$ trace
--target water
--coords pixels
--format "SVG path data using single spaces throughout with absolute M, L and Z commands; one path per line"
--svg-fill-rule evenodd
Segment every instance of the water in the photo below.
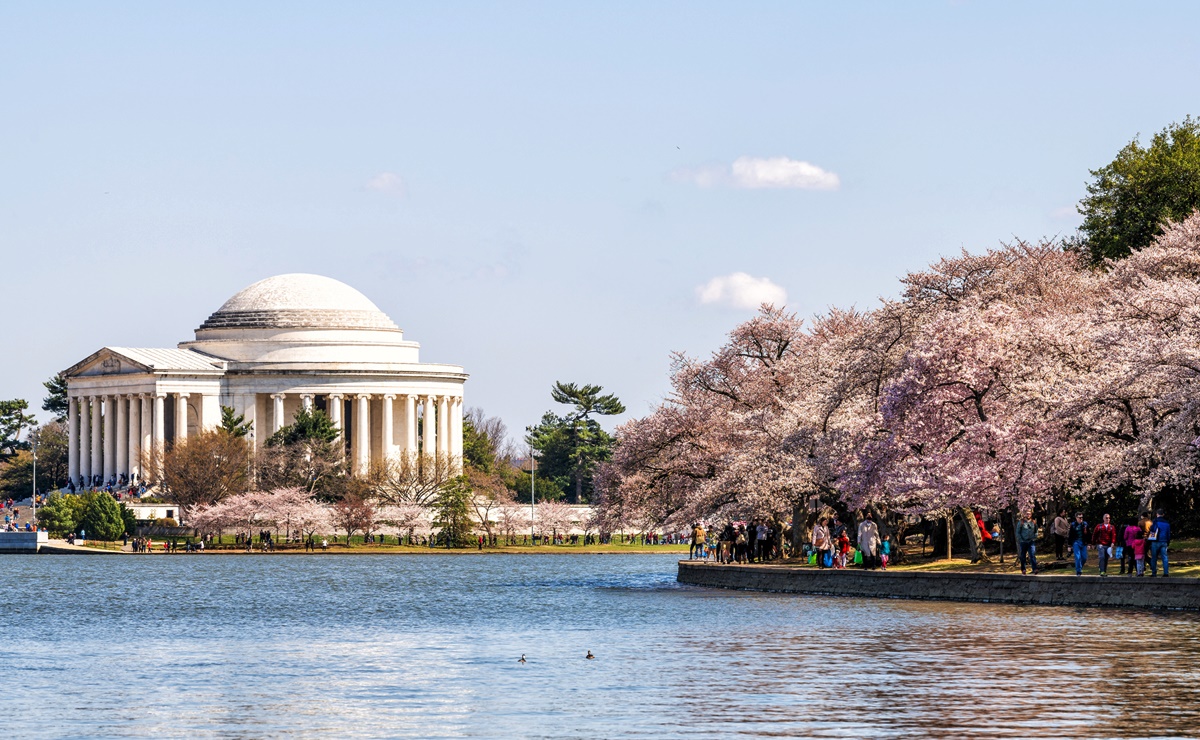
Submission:
M 0 601 L 4 624 L 3 679 L 7 737 L 234 737 L 353 735 L 357 737 L 914 737 L 1104 737 L 1200 736 L 1200 616 L 1183 614 L 846 599 L 703 590 L 676 584 L 673 555 L 243 556 L 10 557 L 1 560 L 10 576 Z

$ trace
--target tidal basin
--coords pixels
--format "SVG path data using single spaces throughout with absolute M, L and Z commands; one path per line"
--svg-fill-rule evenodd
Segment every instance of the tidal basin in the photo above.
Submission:
M 1200 724 L 1200 614 L 899 601 L 707 590 L 675 583 L 677 555 L 463 555 L 440 556 L 290 555 L 119 557 L 11 557 L 4 560 L 11 576 L 0 598 L 6 625 L 4 667 L 9 737 L 236 737 L 352 735 L 370 737 L 901 737 L 924 736 L 1058 737 L 1197 736 Z

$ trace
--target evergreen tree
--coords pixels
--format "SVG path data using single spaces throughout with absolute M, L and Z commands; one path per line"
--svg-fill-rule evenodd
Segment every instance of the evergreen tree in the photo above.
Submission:
M 87 538 L 105 541 L 111 541 L 119 538 L 125 530 L 125 521 L 120 507 L 112 496 L 101 490 L 87 495 L 81 518 L 79 522 L 79 528 L 86 532 Z
M 441 489 L 435 504 L 434 511 L 435 515 L 434 526 L 439 528 L 439 536 L 447 548 L 454 547 L 465 547 L 471 544 L 469 538 L 472 529 L 470 500 L 472 489 L 467 476 L 459 476 Z
M 24 413 L 28 407 L 27 402 L 21 399 L 0 401 L 0 461 L 6 460 L 18 452 L 29 448 L 28 442 L 20 439 L 22 432 L 36 424 L 36 420 L 33 416 Z
M 538 425 L 528 429 L 528 441 L 538 453 L 539 474 L 559 482 L 563 488 L 572 490 L 571 503 L 580 503 L 590 499 L 592 485 L 591 480 L 597 463 L 610 459 L 614 438 L 603 430 L 594 416 L 607 416 L 621 414 L 626 410 L 614 394 L 602 394 L 602 386 L 556 382 L 551 392 L 553 400 L 561 404 L 573 406 L 573 410 L 562 417 L 548 411 Z
M 246 423 L 244 414 L 235 415 L 233 407 L 221 406 L 221 428 L 233 437 L 242 438 L 247 437 L 253 428 L 253 422 Z
M 62 536 L 78 530 L 79 523 L 82 518 L 85 502 L 84 497 L 79 495 L 66 495 L 58 493 L 52 493 L 43 505 L 38 508 L 37 515 L 37 524 L 53 535 Z
M 56 422 L 67 422 L 69 404 L 67 383 L 65 375 L 61 372 L 51 378 L 43 384 L 49 393 L 43 400 L 42 409 L 54 413 Z
M 1087 187 L 1089 195 L 1080 202 L 1077 210 L 1084 217 L 1079 236 L 1068 240 L 1068 246 L 1087 253 L 1095 265 L 1107 259 L 1118 259 L 1149 245 L 1163 232 L 1163 226 L 1169 221 L 1182 221 L 1200 206 L 1200 121 L 1189 116 L 1180 124 L 1172 124 L 1153 137 L 1149 146 L 1143 147 L 1136 138 L 1123 148 L 1111 163 L 1091 172 L 1093 180 Z

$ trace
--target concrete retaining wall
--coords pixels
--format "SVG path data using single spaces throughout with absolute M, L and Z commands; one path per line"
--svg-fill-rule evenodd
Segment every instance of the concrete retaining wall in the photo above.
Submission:
M 48 533 L 39 531 L 29 532 L 0 532 L 0 554 L 7 553 L 37 553 L 40 545 L 44 545 L 48 540 Z
M 767 565 L 720 565 L 711 563 L 680 561 L 677 578 L 679 582 L 703 587 L 820 595 L 1021 604 L 1200 610 L 1200 578 L 1142 578 L 1083 576 L 1023 576 L 987 573 L 928 573 L 905 571 L 824 570 L 798 567 Z

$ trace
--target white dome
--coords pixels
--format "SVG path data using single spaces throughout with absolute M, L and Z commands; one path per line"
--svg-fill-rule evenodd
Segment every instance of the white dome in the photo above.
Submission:
M 359 291 L 337 280 L 313 274 L 284 274 L 258 281 L 239 292 L 228 300 L 199 327 L 198 331 L 234 329 L 356 329 L 400 331 L 393 321 Z

